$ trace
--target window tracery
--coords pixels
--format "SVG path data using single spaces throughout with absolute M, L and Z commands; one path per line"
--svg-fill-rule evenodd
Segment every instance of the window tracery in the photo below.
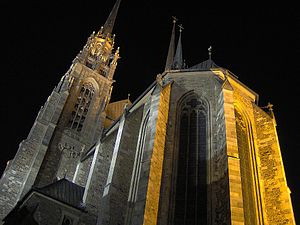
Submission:
M 207 151 L 207 108 L 204 102 L 198 100 L 195 96 L 192 96 L 186 99 L 182 105 L 179 120 L 179 148 L 177 164 L 177 175 L 175 191 L 176 192 L 175 199 L 174 224 L 178 225 L 189 224 L 207 224 L 207 163 L 206 159 Z

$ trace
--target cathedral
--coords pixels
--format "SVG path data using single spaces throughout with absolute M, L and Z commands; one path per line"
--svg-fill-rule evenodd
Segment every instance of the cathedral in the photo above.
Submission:
M 55 87 L 44 105 L 40 110 L 26 139 L 21 142 L 13 160 L 9 161 L 0 181 L 0 224 L 11 225 L 166 225 L 224 225 L 235 224 L 258 225 L 295 224 L 289 189 L 287 185 L 276 128 L 276 122 L 271 104 L 265 107 L 258 106 L 258 94 L 239 81 L 236 75 L 227 69 L 219 66 L 211 59 L 211 47 L 207 60 L 191 67 L 186 66 L 182 57 L 181 27 L 176 47 L 175 42 L 176 19 L 174 18 L 170 43 L 164 71 L 158 75 L 151 85 L 133 102 L 128 99 L 115 102 L 110 101 L 119 54 L 119 50 L 116 46 L 113 30 L 120 2 L 117 0 L 107 20 L 98 32 L 93 32 L 82 49 L 75 58 L 70 68 Z

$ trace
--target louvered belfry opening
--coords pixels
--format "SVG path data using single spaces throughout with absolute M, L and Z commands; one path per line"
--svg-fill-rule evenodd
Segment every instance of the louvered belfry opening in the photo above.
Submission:
M 190 97 L 183 102 L 181 109 L 179 120 L 180 123 L 179 128 L 179 150 L 177 164 L 177 171 L 175 203 L 174 224 L 177 225 L 190 225 L 207 224 L 207 163 L 206 159 L 207 151 L 207 108 L 203 102 L 198 100 L 196 97 Z
M 69 122 L 69 126 L 73 129 L 79 132 L 83 129 L 83 125 L 88 114 L 89 109 L 94 96 L 95 92 L 94 86 L 90 83 L 84 83 L 81 88 L 80 92 L 73 110 Z

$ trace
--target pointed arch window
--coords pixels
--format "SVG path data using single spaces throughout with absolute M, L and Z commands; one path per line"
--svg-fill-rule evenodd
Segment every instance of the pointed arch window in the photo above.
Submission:
M 196 97 L 192 96 L 184 101 L 181 108 L 179 119 L 179 148 L 177 164 L 177 174 L 175 192 L 174 224 L 186 225 L 207 224 L 207 162 L 206 158 L 207 152 L 207 108 L 205 104 L 197 99 Z
M 258 224 L 257 218 L 257 204 L 258 200 L 256 194 L 255 187 L 254 170 L 255 162 L 252 156 L 252 149 L 250 144 L 251 142 L 250 137 L 251 133 L 249 131 L 247 121 L 237 109 L 235 109 L 236 125 L 237 138 L 239 158 L 240 158 L 240 168 L 242 187 L 243 202 L 244 214 L 244 221 L 246 225 L 254 224 Z
M 71 119 L 69 120 L 70 128 L 80 132 L 82 129 L 90 107 L 92 101 L 95 93 L 95 89 L 91 83 L 84 83 L 82 86 L 73 110 L 71 114 Z

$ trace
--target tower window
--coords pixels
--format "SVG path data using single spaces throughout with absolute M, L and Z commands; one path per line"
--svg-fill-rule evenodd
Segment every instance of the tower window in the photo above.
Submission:
M 82 85 L 82 86 L 73 110 L 71 114 L 71 119 L 69 120 L 70 128 L 80 132 L 82 130 L 83 126 L 85 120 L 95 92 L 93 85 L 90 83 L 86 83 Z
M 86 66 L 92 69 L 93 69 L 93 64 L 87 61 L 86 64 Z
M 187 225 L 207 224 L 207 161 L 206 157 L 207 153 L 207 111 L 205 105 L 194 97 L 186 100 L 182 106 L 179 119 L 179 148 L 177 164 L 177 175 L 175 191 L 176 192 L 175 199 L 175 203 L 174 224 Z

